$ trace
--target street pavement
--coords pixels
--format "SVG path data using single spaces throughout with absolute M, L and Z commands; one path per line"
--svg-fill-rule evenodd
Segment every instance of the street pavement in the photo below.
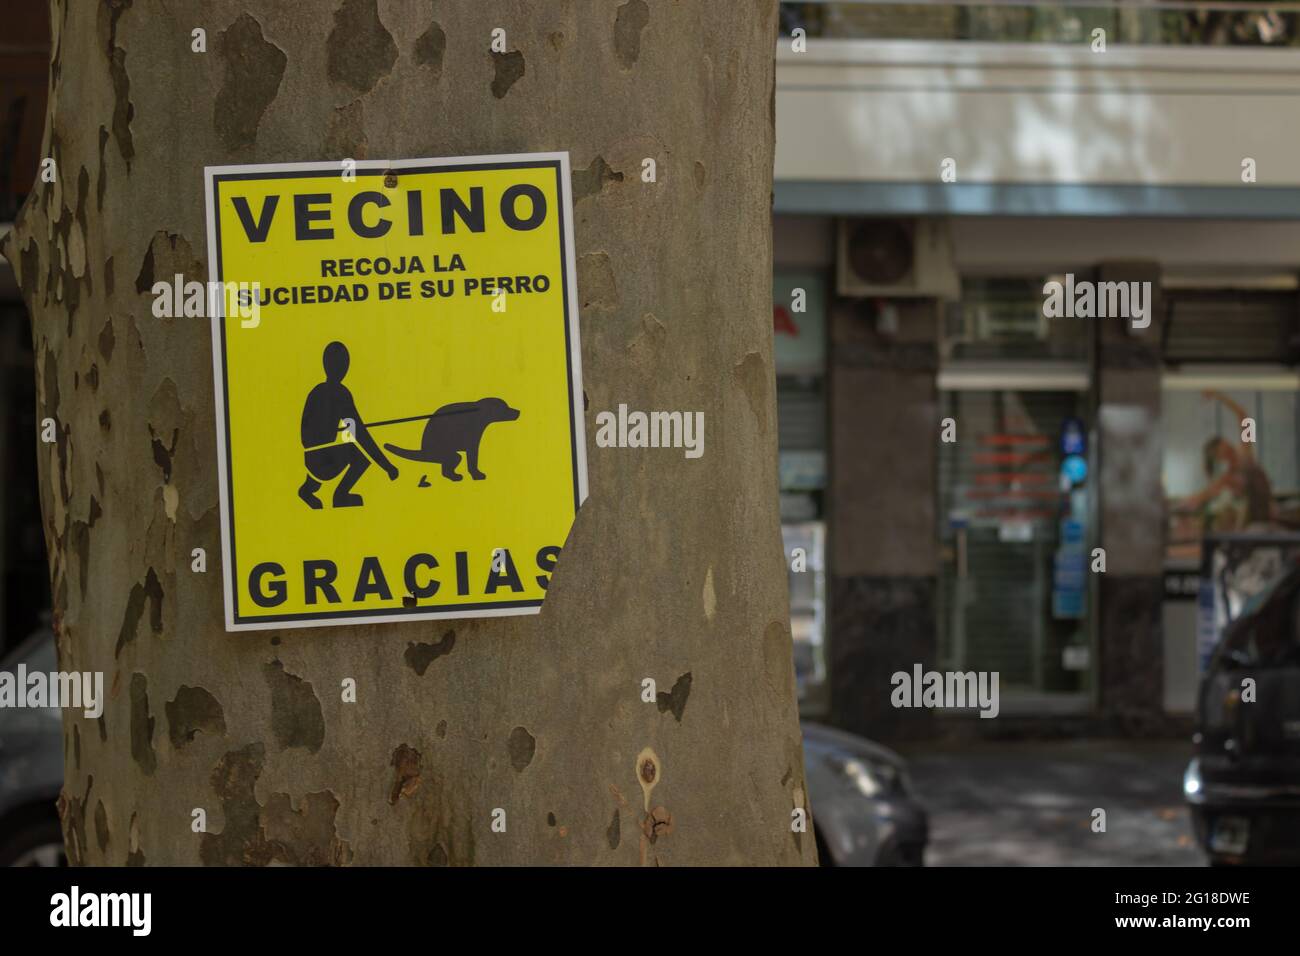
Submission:
M 1181 794 L 1182 775 L 1192 752 L 1190 744 L 1182 741 L 1066 740 L 915 747 L 906 751 L 917 795 L 929 812 L 931 833 L 925 864 L 937 866 L 1034 865 L 1204 866 Z M 1106 809 L 1106 832 L 1092 832 L 1093 808 Z

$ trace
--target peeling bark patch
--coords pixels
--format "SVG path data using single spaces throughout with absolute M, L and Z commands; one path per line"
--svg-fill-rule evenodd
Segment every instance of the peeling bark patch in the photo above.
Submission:
M 223 146 L 231 151 L 254 146 L 261 118 L 277 94 L 284 75 L 287 58 L 284 52 L 264 38 L 260 24 L 245 12 L 218 38 L 217 52 L 224 65 L 224 77 L 214 102 L 214 128 Z
M 23 248 L 20 254 L 21 287 L 26 298 L 29 310 L 33 310 L 39 293 L 40 285 L 40 249 L 34 239 L 29 239 L 28 243 Z M 16 242 L 16 234 L 12 238 Z
M 57 86 L 62 74 L 61 68 L 62 52 L 62 38 L 66 27 L 69 5 L 65 3 L 62 7 L 62 14 L 51 60 L 51 77 L 54 86 Z M 51 26 L 55 16 L 54 12 L 55 8 L 51 9 Z
M 157 765 L 156 757 L 152 743 L 155 719 L 150 716 L 147 692 L 147 679 L 144 674 L 137 672 L 132 675 L 130 687 L 131 741 L 132 757 L 146 775 L 152 775 Z
M 65 847 L 69 865 L 79 866 L 84 863 L 83 849 L 85 845 L 84 820 L 84 802 L 75 796 L 69 797 L 66 785 L 61 791 L 56 805 L 64 834 Z M 93 782 L 93 776 L 89 779 Z
M 83 165 L 79 171 L 77 179 L 78 189 L 76 209 L 65 236 L 68 261 L 64 274 L 64 281 L 69 290 L 69 336 L 72 330 L 72 314 L 81 298 L 81 283 L 85 284 L 87 294 L 93 295 L 93 273 L 87 269 L 87 259 L 85 234 L 86 226 L 86 208 L 90 185 L 88 172 Z
M 671 813 L 661 806 L 657 806 L 642 819 L 642 830 L 651 845 L 654 845 L 659 838 L 671 835 L 674 829 L 674 822 Z
M 58 377 L 57 363 L 52 354 L 46 351 L 42 376 L 43 394 L 40 399 L 43 403 L 46 414 L 54 418 L 57 424 L 58 438 L 56 445 L 56 452 L 59 464 L 59 478 L 61 499 L 66 506 L 71 496 L 67 475 L 68 429 L 66 425 L 58 422 L 61 399 Z M 64 606 L 56 603 L 56 607 Z
M 115 291 L 114 259 L 110 255 L 106 260 L 104 264 L 103 274 L 106 297 L 111 297 Z
M 104 323 L 98 338 L 98 348 L 100 353 L 106 362 L 110 360 L 115 346 L 115 336 L 112 325 L 111 320 Z
M 619 303 L 619 295 L 609 257 L 605 252 L 586 254 L 579 259 L 578 268 L 578 278 L 580 305 L 582 310 L 615 310 Z
M 432 662 L 441 656 L 448 654 L 454 649 L 456 637 L 455 630 L 448 630 L 437 643 L 422 644 L 413 642 L 409 644 L 404 655 L 405 663 L 419 676 L 423 676 Z
M 553 812 L 548 812 L 547 817 L 547 822 L 548 826 L 552 827 L 556 826 L 557 820 Z
M 68 319 L 67 328 L 70 337 L 75 312 L 80 302 L 81 290 L 69 266 L 67 252 L 70 247 L 74 223 L 74 215 L 65 207 L 54 221 L 49 260 L 47 264 L 45 305 L 50 305 L 51 294 L 56 303 L 62 303 Z
M 160 582 L 154 570 L 151 566 L 147 572 L 144 582 L 132 586 L 115 650 L 115 657 L 119 656 L 123 648 L 134 640 L 147 602 L 150 610 L 150 629 L 155 635 L 162 632 L 162 609 L 163 593 Z
M 89 541 L 89 525 L 85 522 L 78 520 L 72 522 L 68 535 L 68 549 L 75 553 L 78 559 L 79 581 L 81 597 L 85 598 L 88 581 Z
M 176 273 L 180 273 L 186 281 L 201 281 L 206 278 L 203 261 L 195 257 L 191 245 L 183 235 L 160 230 L 152 235 L 135 282 L 135 291 L 140 294 L 151 293 L 156 280 L 160 279 L 170 286 Z
M 138 813 L 133 813 L 130 821 L 128 838 L 129 844 L 126 865 L 130 867 L 145 866 L 145 856 L 140 848 L 139 841 L 139 835 Z
M 465 810 L 473 800 L 462 787 L 466 781 L 463 775 L 440 778 L 431 772 L 425 780 L 414 812 L 406 815 L 406 857 L 413 865 L 472 866 L 475 862 L 475 815 Z
M 80 770 L 81 756 L 81 745 L 78 725 L 73 724 L 73 745 L 74 765 L 77 770 Z
M 585 170 L 579 170 L 572 173 L 573 199 L 575 204 L 583 199 L 600 193 L 607 183 L 624 181 L 623 173 L 614 171 L 601 156 L 597 156 Z
M 282 663 L 277 660 L 263 666 L 263 673 L 271 693 L 272 703 L 272 730 L 280 749 L 302 747 L 313 753 L 320 749 L 324 738 L 324 721 L 319 701 L 310 683 L 285 671 Z
M 678 677 L 671 691 L 666 693 L 661 691 L 656 695 L 656 704 L 660 713 L 671 712 L 674 718 L 680 723 L 689 697 L 692 681 L 692 675 L 690 671 Z
M 172 458 L 178 441 L 179 429 L 174 427 L 170 444 L 165 446 L 154 431 L 153 426 L 149 424 L 153 460 L 162 472 L 164 483 L 170 483 L 172 471 Z
M 494 78 L 491 84 L 491 91 L 494 97 L 498 99 L 504 98 L 514 83 L 525 74 L 525 61 L 522 53 L 516 50 L 505 53 L 491 52 L 494 68 Z
M 97 800 L 94 816 L 94 823 L 97 841 L 102 855 L 107 849 L 110 841 L 110 836 L 106 810 L 102 800 Z
M 759 354 L 751 351 L 733 368 L 733 380 L 742 390 L 762 435 L 768 432 L 767 410 L 768 384 L 771 376 Z
M 287 793 L 272 793 L 262 813 L 262 827 L 274 861 L 281 864 L 305 866 L 343 865 L 352 859 L 351 847 L 339 838 L 336 829 L 336 818 L 340 803 L 333 793 L 326 791 L 306 793 L 296 809 Z
M 130 100 L 130 81 L 125 67 L 126 51 L 116 44 L 118 22 L 122 13 L 131 6 L 132 0 L 108 0 L 105 6 L 109 19 L 106 51 L 114 97 L 112 131 L 120 153 L 129 170 L 134 151 L 130 122 L 134 117 L 134 107 Z
M 106 182 L 104 154 L 105 147 L 110 137 L 107 128 L 101 125 L 99 129 L 99 165 L 96 188 L 97 198 L 97 208 L 102 211 Z
M 388 75 L 397 59 L 398 52 L 394 40 L 380 20 L 376 0 L 344 0 L 342 6 L 335 12 L 333 28 L 327 40 L 327 74 L 330 80 L 363 93 L 370 91 L 382 77 Z
M 154 283 L 155 269 L 153 246 L 160 234 L 155 234 L 142 261 L 141 268 L 137 276 L 135 286 L 136 292 L 142 294 L 150 291 Z
M 435 20 L 430 26 L 417 40 L 414 47 L 414 57 L 417 64 L 431 68 L 433 82 L 437 82 L 440 78 L 442 70 L 446 44 L 446 34 Z
M 409 797 L 419 789 L 421 783 L 420 768 L 421 753 L 405 744 L 401 744 L 394 750 L 390 763 L 394 770 L 394 778 L 389 797 L 389 804 L 395 806 L 401 797 Z
M 620 810 L 616 806 L 610 824 L 606 831 L 606 837 L 608 845 L 611 850 L 616 850 L 620 844 L 621 839 L 620 814 Z
M 510 733 L 507 746 L 512 766 L 516 772 L 521 772 L 528 767 L 534 757 L 536 746 L 535 739 L 523 726 L 516 726 Z
M 215 697 L 203 688 L 182 685 L 173 700 L 164 704 L 169 727 L 169 736 L 172 746 L 178 750 L 190 743 L 199 732 L 220 735 L 224 735 L 226 731 L 223 709 Z
M 614 31 L 614 41 L 615 51 L 623 69 L 628 70 L 636 63 L 640 52 L 641 32 L 648 23 L 650 10 L 644 0 L 630 0 L 618 8 Z
M 272 859 L 272 849 L 267 840 L 260 821 L 260 808 L 254 796 L 254 786 L 262 771 L 266 748 L 259 742 L 224 755 L 212 772 L 210 783 L 221 802 L 225 824 L 221 833 L 203 833 L 200 843 L 200 858 L 204 865 L 247 865 L 266 866 Z

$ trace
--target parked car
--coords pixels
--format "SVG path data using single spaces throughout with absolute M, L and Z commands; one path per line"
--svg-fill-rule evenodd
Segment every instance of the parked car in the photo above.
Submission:
M 807 721 L 802 725 L 806 778 L 820 861 L 823 866 L 922 866 L 928 834 L 927 814 L 913 795 L 904 760 L 899 755 L 868 739 Z
M 61 713 L 57 708 L 0 707 L 0 866 L 66 866 L 63 837 L 56 807 L 62 785 L 63 767 Z M 28 672 L 41 671 L 47 673 L 57 670 L 56 651 L 51 631 L 40 630 L 20 644 L 0 664 L 0 671 L 16 672 L 19 662 L 25 663 Z
M 1195 754 L 1184 775 L 1184 794 L 1190 806 L 1196 836 L 1212 864 L 1300 864 L 1300 562 L 1295 562 L 1249 603 L 1240 616 L 1225 628 L 1223 639 L 1213 655 L 1199 689 Z

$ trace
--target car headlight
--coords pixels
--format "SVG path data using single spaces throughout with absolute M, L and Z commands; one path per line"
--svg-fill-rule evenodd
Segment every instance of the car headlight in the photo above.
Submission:
M 838 769 L 864 797 L 873 798 L 888 794 L 900 786 L 899 772 L 892 765 L 860 758 L 849 758 L 838 761 Z
M 1189 763 L 1184 773 L 1183 780 L 1183 790 L 1185 799 L 1191 803 L 1201 802 L 1204 798 L 1199 758 L 1193 758 Z

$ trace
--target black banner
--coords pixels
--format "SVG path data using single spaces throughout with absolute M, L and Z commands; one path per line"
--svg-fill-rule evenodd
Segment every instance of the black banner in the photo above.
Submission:
M 19 944 L 33 936 L 54 942 L 102 940 L 115 946 L 149 940 L 206 946 L 232 939 L 262 947 L 279 942 L 394 946 L 409 940 L 470 946 L 516 938 L 550 946 L 562 940 L 603 940 L 611 946 L 639 946 L 684 935 L 690 926 L 715 926 L 733 938 L 793 932 L 810 941 L 851 928 L 859 939 L 915 944 L 957 940 L 984 945 L 1020 940 L 1035 944 L 1100 936 L 1155 946 L 1199 936 L 1229 947 L 1253 932 L 1282 933 L 1294 903 L 1294 875 L 1286 869 L 882 869 L 853 871 L 817 869 L 507 869 L 144 869 L 0 869 L 0 920 L 7 943 Z

